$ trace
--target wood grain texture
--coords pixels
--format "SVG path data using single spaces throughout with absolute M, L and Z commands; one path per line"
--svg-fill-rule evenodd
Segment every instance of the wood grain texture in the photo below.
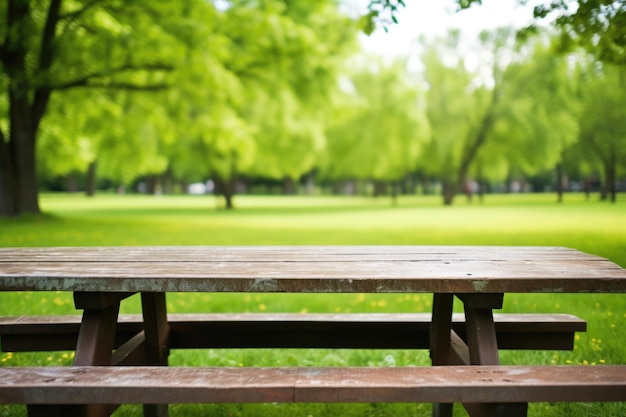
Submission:
M 238 313 L 194 314 L 168 314 L 168 320 L 171 332 L 170 345 L 171 349 L 204 348 L 351 348 L 424 349 L 429 347 L 429 332 L 431 328 L 431 315 L 427 313 L 383 313 L 361 314 Z M 498 336 L 498 348 L 503 349 L 573 349 L 575 332 L 586 332 L 586 322 L 575 316 L 563 314 L 494 314 L 495 329 Z M 3 351 L 74 350 L 81 321 L 81 316 L 49 316 L 0 317 L 0 340 Z M 141 315 L 120 315 L 117 323 L 116 348 L 142 330 L 143 326 Z M 464 337 L 466 328 L 464 314 L 452 314 L 452 329 Z
M 454 367 L 406 367 L 394 368 L 364 367 L 214 368 L 152 367 L 44 367 L 22 368 L 0 367 L 0 403 L 61 404 L 84 403 L 108 403 L 113 398 L 122 403 L 146 403 L 299 402 L 493 402 L 499 403 L 565 401 L 626 401 L 626 365 L 607 365 L 603 366 L 482 366 Z
M 626 292 L 626 270 L 604 258 L 561 247 L 410 246 L 283 246 L 279 247 L 92 247 L 70 248 L 0 248 L 0 290 L 143 292 L 243 292 L 392 293 L 399 292 L 434 293 L 579 292 Z

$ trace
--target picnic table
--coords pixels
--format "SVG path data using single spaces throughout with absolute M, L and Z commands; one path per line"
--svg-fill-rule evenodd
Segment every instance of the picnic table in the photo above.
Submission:
M 472 416 L 525 416 L 528 401 L 626 401 L 626 365 L 583 366 L 501 366 L 498 352 L 504 339 L 514 348 L 527 342 L 550 349 L 563 347 L 555 338 L 565 332 L 571 346 L 573 331 L 585 330 L 579 321 L 551 316 L 542 321 L 535 315 L 517 315 L 512 323 L 518 339 L 506 332 L 507 321 L 493 311 L 502 308 L 505 293 L 626 293 L 626 270 L 601 257 L 562 247 L 400 246 L 296 246 L 234 247 L 124 247 L 0 248 L 0 291 L 72 291 L 76 308 L 84 311 L 79 322 L 55 322 L 49 317 L 29 322 L 27 317 L 13 318 L 4 336 L 19 336 L 37 329 L 32 345 L 65 346 L 68 329 L 75 328 L 75 359 L 72 367 L 0 367 L 0 404 L 27 403 L 29 415 L 109 415 L 121 403 L 145 403 L 145 415 L 167 415 L 167 402 L 434 402 L 433 415 L 452 415 L 451 403 L 461 401 Z M 377 332 L 388 332 L 389 343 L 410 344 L 411 332 L 424 320 L 433 367 L 257 368 L 167 368 L 169 351 L 175 344 L 190 346 L 209 344 L 205 330 L 230 329 L 228 346 L 239 343 L 249 347 L 312 347 L 379 346 Z M 202 320 L 182 320 L 166 313 L 166 292 L 256 293 L 433 293 L 432 314 L 413 323 L 406 315 L 391 315 L 382 321 L 367 315 L 343 316 L 270 315 L 260 319 L 239 316 L 203 316 Z M 120 302 L 136 292 L 141 294 L 143 315 L 126 324 L 119 314 Z M 452 313 L 455 296 L 464 304 L 464 319 Z M 307 339 L 318 329 L 324 341 Z M 122 329 L 130 333 L 120 340 Z M 267 330 L 270 343 L 261 336 Z M 547 323 L 546 331 L 536 330 Z M 56 329 L 46 334 L 46 326 Z

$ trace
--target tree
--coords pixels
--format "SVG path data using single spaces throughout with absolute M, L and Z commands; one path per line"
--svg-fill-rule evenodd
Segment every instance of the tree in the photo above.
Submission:
M 339 106 L 333 121 L 329 125 L 327 155 L 321 169 L 324 176 L 335 179 L 349 179 L 372 180 L 382 182 L 394 182 L 400 180 L 409 173 L 415 170 L 425 142 L 430 138 L 430 129 L 423 104 L 423 96 L 414 76 L 408 73 L 404 60 L 399 60 L 391 64 L 385 64 L 379 59 L 369 57 L 359 63 L 352 64 L 354 67 L 343 80 L 345 93 L 343 106 Z
M 582 69 L 580 76 L 580 92 L 582 100 L 582 105 L 580 115 L 580 137 L 581 145 L 587 155 L 587 160 L 591 160 L 595 156 L 600 163 L 604 184 L 601 197 L 615 203 L 617 194 L 616 185 L 618 174 L 626 172 L 626 76 L 623 69 L 609 64 L 599 64 L 589 60 Z
M 32 0 L 10 0 L 0 5 L 0 20 L 4 23 L 0 28 L 0 83 L 7 104 L 1 117 L 0 142 L 0 215 L 9 216 L 39 212 L 36 164 L 36 147 L 42 120 L 46 114 L 52 95 L 75 88 L 138 90 L 159 90 L 167 85 L 165 73 L 171 70 L 178 58 L 176 45 L 180 42 L 173 34 L 185 30 L 184 20 L 176 19 L 184 15 L 184 6 L 177 3 L 160 3 L 141 0 L 130 2 L 118 0 L 79 0 L 70 2 L 61 0 L 36 1 Z
M 167 107 L 177 125 L 178 141 L 170 147 L 173 172 L 180 177 L 211 177 L 215 180 L 228 208 L 232 208 L 236 180 L 240 174 L 295 179 L 312 169 L 325 142 L 323 124 L 330 93 L 335 87 L 338 64 L 355 44 L 356 25 L 338 12 L 335 1 L 287 2 L 276 0 L 265 0 L 260 2 L 233 1 L 227 9 L 213 17 L 214 27 L 206 30 L 210 42 L 187 51 L 185 70 L 177 73 L 178 91 L 171 91 Z
M 427 93 L 427 115 L 432 127 L 432 139 L 423 162 L 426 170 L 437 176 L 441 180 L 443 201 L 447 205 L 452 204 L 456 194 L 464 188 L 469 178 L 470 170 L 481 150 L 489 141 L 500 112 L 502 69 L 496 56 L 508 40 L 506 32 L 501 32 L 494 38 L 489 38 L 486 34 L 482 35 L 484 43 L 492 42 L 491 72 L 493 87 L 478 83 L 476 74 L 467 69 L 464 60 L 458 55 L 459 32 L 451 32 L 447 40 L 426 46 L 423 58 L 426 82 L 429 86 Z
M 441 180 L 444 204 L 452 204 L 455 194 L 467 188 L 471 179 L 502 179 L 513 170 L 530 175 L 555 166 L 560 160 L 565 149 L 576 140 L 577 128 L 572 92 L 568 88 L 567 59 L 555 55 L 538 39 L 525 47 L 515 47 L 511 30 L 503 29 L 492 33 L 481 33 L 483 61 L 489 64 L 489 79 L 481 82 L 477 75 L 467 70 L 462 59 L 453 55 L 457 48 L 458 34 L 454 34 L 446 41 L 448 48 L 436 43 L 427 47 L 424 59 L 426 79 L 429 84 L 427 95 L 428 117 L 433 127 L 433 138 L 426 153 L 425 168 Z M 444 57 L 451 63 L 444 62 Z
M 554 38 L 545 35 L 533 38 L 519 48 L 523 49 L 519 59 L 507 66 L 503 74 L 502 93 L 502 115 L 494 130 L 494 134 L 502 137 L 495 142 L 507 142 L 507 149 L 501 152 L 508 162 L 509 169 L 530 176 L 555 168 L 558 199 L 562 200 L 564 176 L 564 154 L 578 139 L 579 128 L 577 120 L 578 106 L 573 79 L 572 69 L 568 57 L 555 53 Z M 490 152 L 488 146 L 485 151 Z
M 129 185 L 137 176 L 162 173 L 167 167 L 167 162 L 159 139 L 167 133 L 167 127 L 164 123 L 157 96 L 128 91 L 106 91 L 75 89 L 51 99 L 47 116 L 42 122 L 37 148 L 38 165 L 44 175 L 51 177 L 71 177 L 79 173 L 86 173 L 86 191 L 89 196 L 94 195 L 96 177 L 101 176 L 122 185 Z
M 309 2 L 285 2 L 282 10 L 284 22 L 282 31 L 276 34 L 269 30 L 263 31 L 278 44 L 267 56 L 271 57 L 273 65 L 268 65 L 266 72 L 256 79 L 245 78 L 246 85 L 252 86 L 248 89 L 253 95 L 245 109 L 245 116 L 256 125 L 255 142 L 256 156 L 248 174 L 274 179 L 286 179 L 288 183 L 294 181 L 315 168 L 327 144 L 325 126 L 330 115 L 334 93 L 337 89 L 339 70 L 347 56 L 357 50 L 356 37 L 358 29 L 355 23 L 339 12 L 335 1 L 318 0 Z M 277 23 L 273 23 L 271 27 L 278 27 Z
M 568 50 L 575 46 L 581 46 L 601 62 L 622 66 L 626 65 L 626 3 L 622 1 L 592 0 L 578 0 L 576 7 L 565 1 L 554 1 L 536 6 L 534 15 L 538 19 L 553 18 L 555 25 L 561 29 L 561 40 L 563 49 Z
M 93 141 L 94 130 L 88 129 L 89 121 L 93 118 L 98 119 L 103 114 L 108 113 L 107 121 L 116 120 L 118 104 L 101 96 L 95 97 L 89 96 L 85 90 L 75 90 L 63 95 L 51 98 L 46 117 L 42 121 L 37 144 L 37 165 L 40 169 L 40 176 L 52 180 L 56 178 L 65 177 L 69 183 L 76 173 L 84 173 L 96 156 Z M 89 101 L 92 106 L 84 106 L 84 101 Z M 73 190 L 74 186 L 70 185 L 68 188 Z

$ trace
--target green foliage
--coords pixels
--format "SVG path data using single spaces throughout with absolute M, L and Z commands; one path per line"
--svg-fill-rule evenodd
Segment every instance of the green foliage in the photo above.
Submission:
M 581 100 L 580 117 L 580 127 L 581 131 L 579 147 L 585 152 L 583 160 L 591 164 L 595 162 L 601 166 L 601 174 L 604 178 L 604 198 L 611 194 L 611 200 L 615 201 L 616 188 L 615 183 L 619 175 L 626 173 L 626 94 L 624 74 L 624 68 L 608 64 L 600 65 L 594 62 L 586 62 L 582 61 L 580 71 L 579 92 Z
M 59 30 L 63 33 L 55 47 L 56 58 L 46 80 L 53 89 L 63 91 L 51 103 L 38 145 L 40 165 L 45 176 L 53 177 L 86 170 L 87 165 L 97 161 L 101 176 L 126 184 L 138 177 L 170 170 L 176 177 L 194 181 L 211 175 L 228 180 L 240 173 L 252 173 L 278 178 L 286 177 L 296 178 L 313 168 L 325 143 L 323 121 L 338 66 L 343 56 L 355 46 L 356 25 L 338 12 L 334 2 L 323 0 L 296 5 L 274 0 L 261 2 L 235 2 L 220 11 L 213 4 L 199 1 L 176 5 L 135 2 L 131 5 L 112 1 L 101 4 L 70 3 L 62 12 L 68 19 L 62 19 Z M 158 89 L 166 86 L 173 87 L 160 93 L 132 94 L 135 89 Z M 77 92 L 64 90 L 76 87 L 91 87 Z M 93 90 L 97 86 L 109 90 Z
M 42 74 L 32 74 L 53 89 L 65 89 L 78 86 L 125 88 L 138 88 L 159 86 L 166 80 L 164 72 L 170 70 L 180 57 L 175 23 L 180 24 L 177 18 L 182 14 L 180 8 L 174 4 L 159 4 L 147 1 L 137 1 L 130 3 L 112 0 L 98 4 L 82 1 L 64 2 L 53 48 L 55 56 L 49 71 Z M 46 2 L 36 2 L 31 5 L 33 9 L 32 15 L 39 27 L 44 22 L 38 20 L 46 17 Z M 38 52 L 38 48 L 34 45 L 28 50 L 34 57 Z M 33 31 L 33 36 L 41 35 L 42 30 Z M 160 25 L 153 24 L 156 20 L 161 21 Z
M 426 98 L 428 119 L 432 126 L 432 139 L 424 155 L 424 170 L 442 180 L 444 203 L 451 204 L 455 194 L 461 190 L 470 173 L 470 169 L 475 163 L 481 149 L 488 145 L 492 137 L 493 124 L 498 120 L 498 109 L 500 104 L 501 70 L 495 56 L 491 58 L 494 62 L 490 72 L 495 84 L 491 89 L 483 85 L 477 83 L 477 74 L 468 69 L 463 59 L 458 53 L 459 34 L 451 31 L 447 38 L 437 40 L 424 46 L 423 61 L 425 65 L 425 79 L 429 86 Z M 489 171 L 489 163 L 499 161 L 495 158 L 482 158 L 479 172 Z M 500 48 L 497 37 L 491 46 L 496 52 Z
M 430 128 L 425 116 L 422 93 L 408 73 L 404 62 L 399 60 L 389 65 L 371 58 L 361 62 L 356 61 L 354 67 L 342 80 L 344 95 L 334 118 L 330 123 L 328 134 L 329 139 L 326 158 L 321 174 L 326 177 L 336 179 L 351 179 L 398 180 L 417 168 L 417 162 L 424 144 L 430 137 Z
M 528 50 L 528 55 L 509 65 L 504 71 L 502 85 L 503 94 L 500 123 L 496 123 L 495 130 L 500 142 L 507 142 L 508 146 L 502 153 L 508 162 L 510 170 L 530 175 L 553 168 L 562 160 L 563 152 L 578 140 L 579 128 L 577 119 L 578 105 L 576 98 L 574 85 L 570 82 L 568 58 L 555 54 L 553 48 L 543 39 L 538 37 L 529 42 L 524 49 Z
M 277 179 L 286 178 L 297 179 L 314 168 L 326 143 L 324 128 L 330 102 L 336 84 L 339 66 L 348 52 L 354 48 L 356 31 L 355 24 L 339 14 L 330 2 L 319 1 L 303 4 L 286 6 L 281 17 L 268 20 L 270 28 L 261 27 L 251 36 L 258 38 L 258 33 L 270 33 L 269 42 L 273 42 L 272 49 L 260 55 L 272 61 L 262 65 L 261 73 L 252 78 L 246 77 L 246 84 L 252 93 L 244 113 L 257 129 L 255 140 L 256 157 L 248 173 Z
M 391 207 L 388 200 L 363 197 L 278 197 L 240 196 L 238 211 L 214 210 L 218 204 L 217 197 L 178 196 L 100 195 L 92 199 L 76 194 L 43 194 L 42 205 L 51 215 L 44 217 L 28 217 L 18 220 L 2 220 L 0 224 L 0 246 L 113 245 L 194 245 L 275 244 L 437 244 L 553 245 L 572 247 L 607 257 L 626 267 L 626 224 L 622 204 L 604 205 L 595 199 L 587 202 L 583 194 L 567 194 L 565 204 L 557 205 L 550 194 L 493 195 L 478 205 L 459 200 L 453 212 L 440 206 L 439 196 L 401 196 L 397 207 Z
M 559 1 L 554 1 L 544 4 L 540 4 L 535 7 L 535 17 L 541 19 L 554 17 L 554 22 L 561 30 L 561 48 L 567 50 L 579 45 L 583 47 L 597 59 L 602 62 L 622 66 L 626 65 L 626 5 L 623 1 L 583 0 L 577 2 L 576 7 L 570 7 L 569 2 Z
M 66 103 L 58 101 L 54 110 L 50 107 L 53 98 L 74 99 L 78 96 L 55 97 L 72 89 L 107 90 L 105 95 L 115 91 L 159 91 L 169 86 L 169 74 L 182 58 L 181 47 L 189 38 L 189 26 L 184 18 L 191 2 L 159 3 L 142 0 L 128 2 L 116 0 L 94 1 L 83 0 L 67 1 L 11 0 L 0 5 L 0 14 L 3 18 L 0 30 L 0 64 L 3 95 L 8 96 L 7 106 L 0 106 L 0 192 L 0 215 L 18 215 L 24 212 L 39 212 L 35 158 L 43 118 L 54 113 L 47 128 L 49 142 L 42 144 L 44 150 L 62 148 L 61 155 L 51 152 L 52 156 L 65 156 L 72 154 L 67 136 L 77 144 L 76 157 L 66 162 L 45 162 L 50 176 L 80 169 L 87 163 L 91 164 L 109 149 L 123 151 L 112 157 L 102 156 L 102 165 L 109 176 L 126 183 L 137 175 L 163 170 L 166 165 L 161 155 L 149 153 L 155 147 L 152 139 L 141 138 L 148 131 L 137 114 L 138 102 L 131 103 L 127 96 L 114 97 L 126 120 L 111 119 L 110 112 L 119 114 L 113 105 L 98 106 L 74 118 L 75 113 L 81 113 L 88 104 L 88 95 L 81 96 L 81 103 Z M 120 162 L 125 162 L 139 154 L 135 170 L 120 170 Z M 66 132 L 53 125 L 70 118 L 71 128 Z M 94 124 L 102 125 L 113 120 L 106 128 L 94 129 Z M 207 6 L 205 2 L 195 0 L 195 4 Z M 116 146 L 126 140 L 129 146 Z M 111 142 L 114 146 L 105 146 L 102 142 Z
M 48 114 L 42 125 L 38 146 L 39 165 L 48 176 L 66 176 L 78 172 L 85 172 L 89 164 L 97 162 L 100 174 L 104 177 L 126 184 L 141 175 L 163 172 L 167 167 L 167 161 L 160 151 L 160 140 L 166 131 L 158 125 L 165 119 L 159 118 L 159 111 L 148 97 L 127 91 L 107 92 L 95 90 L 76 90 L 67 92 L 63 97 L 55 97 L 51 102 Z M 89 102 L 90 106 L 85 106 L 84 102 Z M 132 160 L 134 164 L 127 164 Z
M 386 32 L 389 25 L 398 23 L 398 14 L 401 8 L 407 7 L 404 0 L 370 0 L 368 4 L 369 13 L 361 17 L 360 25 L 365 34 L 370 35 L 375 30 L 378 25 L 382 26 Z
M 324 145 L 323 121 L 327 104 L 340 58 L 354 46 L 356 29 L 353 23 L 338 13 L 333 2 L 321 1 L 294 4 L 268 0 L 263 2 L 234 2 L 225 10 L 212 12 L 206 36 L 211 40 L 188 50 L 185 66 L 177 72 L 177 89 L 170 92 L 166 104 L 177 140 L 168 145 L 171 166 L 177 178 L 198 179 L 211 175 L 229 181 L 239 174 L 250 174 L 276 178 L 296 178 L 313 168 Z
M 427 97 L 428 118 L 433 126 L 433 139 L 427 151 L 425 165 L 427 170 L 441 179 L 450 195 L 459 190 L 468 177 L 480 180 L 502 181 L 513 173 L 531 175 L 551 169 L 561 162 L 565 151 L 578 140 L 579 126 L 577 118 L 579 106 L 575 89 L 572 84 L 571 68 L 568 57 L 555 54 L 552 46 L 539 36 L 524 44 L 515 46 L 511 30 L 499 30 L 491 34 L 481 33 L 482 49 L 484 58 L 490 66 L 490 77 L 487 82 L 479 83 L 480 79 L 467 69 L 461 57 L 455 55 L 458 39 L 453 32 L 448 38 L 426 46 L 424 57 L 426 80 L 430 86 Z
M 200 0 L 170 3 L 77 0 L 62 2 L 54 32 L 48 41 L 44 29 L 50 1 L 30 1 L 26 18 L 14 23 L 11 29 L 0 24 L 0 39 L 5 51 L 21 46 L 25 63 L 18 78 L 7 60 L 0 76 L 0 133 L 28 131 L 10 126 L 9 84 L 24 89 L 24 96 L 34 99 L 29 110 L 11 122 L 37 120 L 36 113 L 45 114 L 42 124 L 33 123 L 40 177 L 50 179 L 83 173 L 97 163 L 99 176 L 124 185 L 144 177 L 161 176 L 187 183 L 211 178 L 232 187 L 239 176 L 296 180 L 315 171 L 328 179 L 370 179 L 390 182 L 417 171 L 441 181 L 449 200 L 471 180 L 501 181 L 514 175 L 537 175 L 559 165 L 583 173 L 605 168 L 599 151 L 578 133 L 599 131 L 582 110 L 592 108 L 597 120 L 604 116 L 618 124 L 620 98 L 582 92 L 573 67 L 581 55 L 557 56 L 558 40 L 550 33 L 526 39 L 526 44 L 517 44 L 510 28 L 480 34 L 479 69 L 470 69 L 460 51 L 461 33 L 451 33 L 447 38 L 422 43 L 423 74 L 409 73 L 402 62 L 387 64 L 370 57 L 356 57 L 356 37 L 360 22 L 347 18 L 334 0 L 287 2 L 282 0 L 207 2 Z M 366 25 L 390 24 L 401 17 L 404 1 L 376 1 L 369 2 Z M 601 134 L 615 136 L 599 142 L 621 149 L 618 128 Z M 3 134 L 0 156 L 7 158 L 11 138 Z M 621 85 L 619 76 L 606 77 L 605 89 L 615 91 L 606 85 Z M 625 166 L 620 152 L 615 152 L 618 174 Z M 456 1 L 460 9 L 481 1 Z M 8 7 L 1 5 L 0 15 L 8 18 Z M 2 173 L 7 183 L 20 184 Z M 420 74 L 428 85 L 417 84 Z M 612 175 L 601 173 L 608 182 Z

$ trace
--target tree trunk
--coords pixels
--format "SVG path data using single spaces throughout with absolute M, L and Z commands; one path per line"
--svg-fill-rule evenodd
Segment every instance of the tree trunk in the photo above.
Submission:
M 8 145 L 5 141 L 3 135 L 0 134 L 0 216 L 5 217 L 11 217 L 19 214 L 19 208 L 17 204 L 15 189 L 18 188 L 14 185 L 15 175 L 13 164 L 9 154 Z
M 444 180 L 442 183 L 442 193 L 444 205 L 452 205 L 456 192 L 456 183 L 453 181 L 448 180 Z
M 96 179 L 97 161 L 91 161 L 88 167 L 86 178 L 86 196 L 91 197 L 95 196 L 96 186 Z
M 229 210 L 230 210 L 234 208 L 233 202 L 234 192 L 234 184 L 233 186 L 234 181 L 232 180 L 227 180 L 223 189 L 223 195 L 225 199 L 225 208 Z
M 225 203 L 225 208 L 229 210 L 231 210 L 234 208 L 233 201 L 233 195 L 234 194 L 226 192 L 228 193 L 224 193 Z
M 387 184 L 385 181 L 381 180 L 374 180 L 374 197 L 378 197 L 387 194 Z
M 494 110 L 499 100 L 500 95 L 499 90 L 496 85 L 492 91 L 491 102 L 490 106 L 485 113 L 475 134 L 468 138 L 461 156 L 459 167 L 456 173 L 456 182 L 444 183 L 443 198 L 444 196 L 444 205 L 451 205 L 455 195 L 459 190 L 464 188 L 464 184 L 469 175 L 471 165 L 475 160 L 481 147 L 483 147 L 487 140 L 489 132 L 495 121 Z
M 76 179 L 73 173 L 67 176 L 65 180 L 66 186 L 65 188 L 67 193 L 72 193 L 76 191 Z
M 170 195 L 174 193 L 174 180 L 173 173 L 170 165 L 167 169 L 165 172 L 162 176 L 162 190 L 163 194 Z
M 556 167 L 556 181 L 557 201 L 562 204 L 563 198 L 563 185 L 564 181 L 563 168 L 562 163 L 558 163 Z
M 610 157 L 605 165 L 605 176 L 606 180 L 605 189 L 605 194 L 606 198 L 610 198 L 611 203 L 616 203 L 616 196 L 617 192 L 616 187 L 616 175 L 617 171 L 616 166 L 616 158 L 612 156 Z
M 35 140 L 36 130 L 31 126 L 22 140 L 24 141 L 20 147 L 16 160 L 21 162 L 18 164 L 19 186 L 20 188 L 19 193 L 21 213 L 40 213 L 38 198 L 38 185 L 36 169 L 35 144 Z
M 0 160 L 2 175 L 0 206 L 0 216 L 15 216 L 27 213 L 40 213 L 38 198 L 38 188 L 36 168 L 35 145 L 40 122 L 47 108 L 51 91 L 45 84 L 33 83 L 33 79 L 28 79 L 28 72 L 27 54 L 29 46 L 26 40 L 31 38 L 31 17 L 30 2 L 21 0 L 10 0 L 6 9 L 6 27 L 3 52 L 0 56 L 0 63 L 7 78 L 8 105 L 9 111 L 8 142 L 4 134 L 0 134 Z M 47 75 L 55 57 L 54 48 L 55 33 L 60 16 L 61 0 L 50 0 L 39 48 L 39 53 L 35 79 L 39 76 Z M 33 84 L 39 85 L 33 89 Z
M 236 178 L 231 178 L 224 180 L 216 176 L 216 187 L 217 185 L 216 191 L 224 197 L 225 203 L 225 208 L 230 210 L 234 208 L 233 199 L 235 192 Z
M 390 183 L 391 189 L 392 204 L 395 208 L 398 204 L 399 184 L 398 181 L 394 181 Z
M 158 179 L 156 175 L 147 175 L 145 179 L 146 184 L 147 188 L 147 193 L 151 195 L 157 195 L 158 193 Z
M 480 203 L 484 203 L 484 197 L 487 187 L 487 181 L 483 178 L 482 178 L 478 180 L 478 195 Z
M 11 116 L 11 134 L 8 144 L 1 137 L 0 152 L 0 164 L 1 168 L 0 179 L 0 215 L 10 217 L 28 213 L 36 214 L 40 213 L 38 198 L 38 188 L 35 159 L 35 127 L 27 120 L 21 119 L 20 112 L 16 111 Z
M 283 194 L 286 195 L 291 195 L 296 193 L 294 183 L 292 179 L 288 177 L 285 177 L 283 181 Z
M 606 155 L 599 152 L 602 163 L 602 167 L 604 172 L 604 182 L 601 187 L 600 196 L 600 200 L 603 201 L 610 199 L 611 202 L 616 202 L 616 186 L 617 164 L 615 152 L 611 152 Z

